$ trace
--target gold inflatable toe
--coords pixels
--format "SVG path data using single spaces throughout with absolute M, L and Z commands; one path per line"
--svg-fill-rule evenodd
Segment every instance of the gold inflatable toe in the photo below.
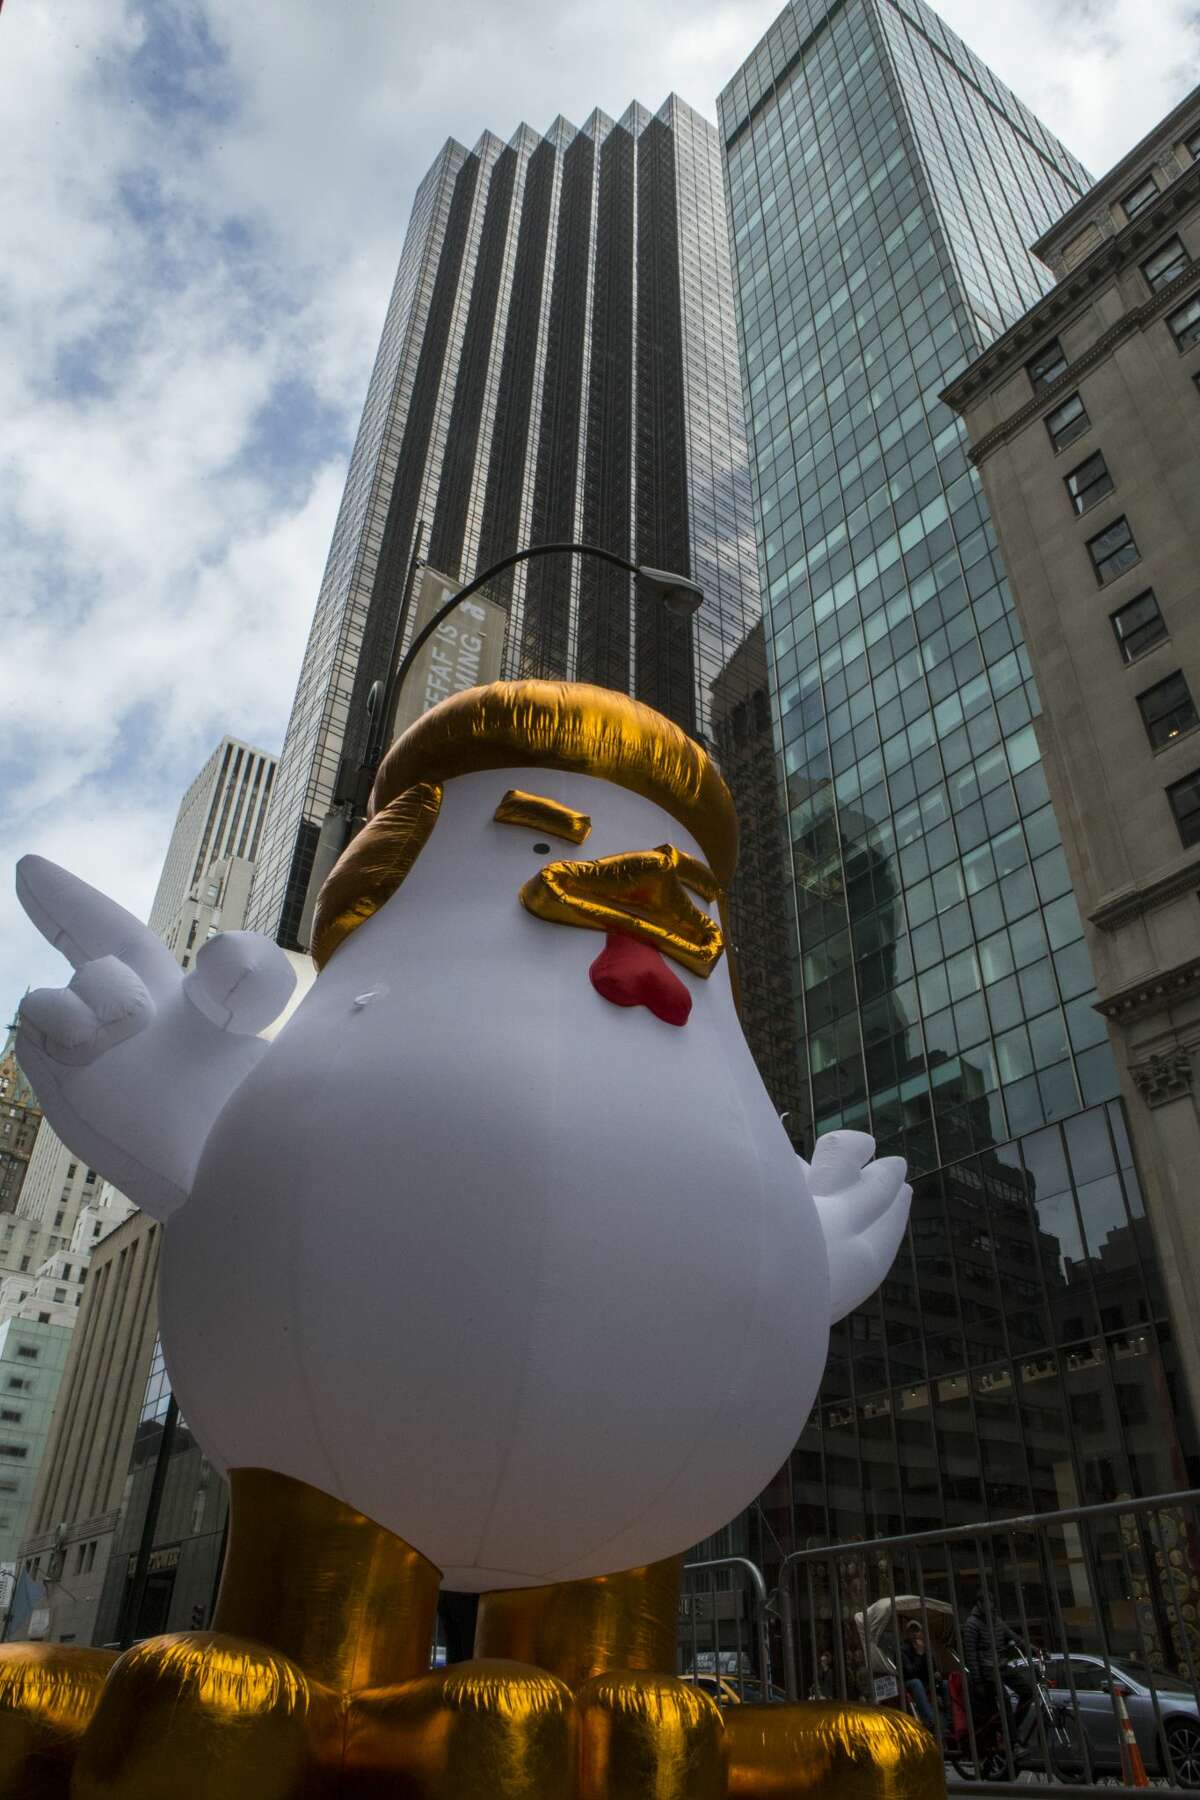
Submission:
M 476 1659 L 395 1687 L 354 1695 L 348 1709 L 344 1771 L 338 1800 L 466 1800 L 572 1800 L 576 1748 L 574 1711 L 570 1689 L 553 1675 L 515 1662 Z
M 910 1716 L 892 1709 L 813 1702 L 793 1705 L 733 1706 L 724 1713 L 730 1752 L 728 1800 L 838 1800 L 851 1793 L 855 1800 L 945 1800 L 945 1768 L 933 1737 Z
M 52 1644 L 23 1643 L 0 1646 L 0 1800 L 66 1800 L 78 1744 L 97 1707 L 106 1676 L 116 1658 L 113 1652 Z
M 76 1762 L 71 1800 L 315 1800 L 323 1774 L 340 1756 L 340 1705 L 332 1694 L 308 1680 L 295 1664 L 264 1646 L 217 1634 L 176 1634 L 146 1641 L 123 1655 L 113 1668 Z
M 714 1702 L 694 1686 L 672 1677 L 637 1671 L 610 1673 L 592 1678 L 577 1690 L 576 1702 L 579 1714 L 580 1756 L 579 1800 L 716 1800 L 724 1800 L 726 1789 L 726 1748 L 724 1719 Z

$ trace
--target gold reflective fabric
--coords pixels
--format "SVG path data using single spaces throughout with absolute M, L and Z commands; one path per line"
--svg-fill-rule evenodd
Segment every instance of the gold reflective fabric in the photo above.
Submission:
M 230 1475 L 231 1500 L 229 1542 L 213 1624 L 216 1631 L 269 1644 L 299 1666 L 309 1678 L 341 1691 L 398 1682 L 423 1673 L 428 1667 L 440 1578 L 439 1571 L 407 1543 L 361 1514 L 300 1481 L 264 1469 L 234 1469 Z
M 95 1713 L 107 1675 L 116 1660 L 115 1652 L 34 1642 L 0 1645 L 0 1800 L 67 1800 L 73 1762 L 80 1738 Z
M 595 1677 L 578 1691 L 580 1759 L 579 1800 L 723 1800 L 726 1793 L 726 1754 L 725 1725 L 720 1711 L 708 1696 L 670 1676 L 631 1672 Z
M 494 814 L 495 821 L 545 832 L 576 844 L 583 844 L 592 829 L 590 817 L 557 801 L 516 789 L 510 789 L 505 793 Z
M 575 1688 L 593 1676 L 616 1670 L 649 1671 L 669 1669 L 674 1663 L 682 1556 L 611 1576 L 541 1587 L 497 1591 L 481 1595 L 475 1642 L 476 1656 L 509 1658 L 545 1669 Z
M 472 1660 L 395 1689 L 359 1694 L 350 1703 L 346 1734 L 345 1770 L 338 1800 L 481 1800 L 575 1800 L 576 1722 L 570 1689 L 549 1673 L 513 1662 Z
M 670 844 L 656 849 L 622 854 L 587 862 L 557 861 L 546 865 L 521 887 L 520 900 L 527 910 L 543 920 L 601 931 L 619 931 L 650 944 L 701 977 L 710 975 L 725 948 L 721 927 L 689 899 L 680 876 L 680 853 Z M 703 865 L 688 857 L 689 874 L 694 881 Z
M 336 1768 L 340 1759 L 342 1700 L 307 1680 L 293 1663 L 261 1645 L 205 1632 L 150 1639 L 124 1654 L 112 1670 L 76 1761 L 70 1800 L 309 1800 L 318 1793 L 322 1770 Z
M 401 885 L 431 833 L 441 805 L 441 786 L 427 783 L 415 783 L 376 813 L 345 849 L 321 888 L 314 915 L 311 952 L 319 969 L 353 930 L 380 909 Z
M 795 1705 L 732 1706 L 724 1714 L 730 1749 L 728 1800 L 880 1800 L 942 1800 L 946 1792 L 945 1769 L 933 1737 L 912 1718 L 896 1709 L 814 1702 Z
M 550 768 L 589 775 L 617 784 L 652 801 L 685 827 L 701 846 L 721 885 L 727 888 L 736 866 L 737 826 L 734 804 L 718 771 L 700 744 L 663 715 L 621 693 L 588 684 L 528 680 L 496 683 L 452 695 L 416 720 L 390 748 L 376 776 L 370 807 L 376 812 L 418 782 L 441 783 L 461 774 L 496 768 Z

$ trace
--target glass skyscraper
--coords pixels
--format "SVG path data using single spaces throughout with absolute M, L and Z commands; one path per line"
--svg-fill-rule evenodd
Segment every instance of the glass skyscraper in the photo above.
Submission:
M 559 118 L 543 137 L 523 125 L 507 145 L 487 132 L 471 151 L 450 140 L 418 189 L 306 651 L 262 845 L 247 924 L 295 945 L 323 818 L 344 800 L 367 747 L 367 692 L 386 672 L 418 529 L 431 567 L 462 581 L 521 546 L 579 539 L 697 580 L 706 602 L 692 622 L 634 598 L 630 578 L 598 562 L 548 558 L 495 581 L 487 595 L 507 608 L 506 675 L 571 676 L 632 692 L 697 733 L 709 730 L 711 686 L 758 618 L 757 582 L 719 137 L 711 124 L 673 95 L 654 116 L 636 103 L 616 122 L 597 110 L 580 130 Z
M 801 1445 L 751 1518 L 765 1528 L 754 1550 L 769 1565 L 783 1547 L 924 1528 L 1186 1486 L 1192 1427 L 1179 1409 L 1170 1330 L 1088 959 L 1033 726 L 1039 703 L 964 429 L 938 396 L 949 378 L 1027 309 L 1050 280 L 1026 248 L 1089 187 L 1087 172 L 920 0 L 798 0 L 783 12 L 721 96 L 770 696 L 790 852 L 794 1031 L 804 1063 L 782 1105 L 798 1146 L 840 1125 L 873 1132 L 880 1152 L 906 1156 L 916 1185 L 910 1236 L 881 1295 L 835 1330 L 825 1386 Z

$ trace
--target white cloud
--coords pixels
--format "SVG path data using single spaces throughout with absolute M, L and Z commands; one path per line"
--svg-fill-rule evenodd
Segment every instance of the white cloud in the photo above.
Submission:
M 222 732 L 279 745 L 355 426 L 415 184 L 449 134 L 472 143 L 485 127 L 507 137 L 522 119 L 542 130 L 559 111 L 580 122 L 595 104 L 616 115 L 636 96 L 654 108 L 672 87 L 711 115 L 715 93 L 775 16 L 777 0 L 468 0 L 436 7 L 411 1 L 217 0 L 28 0 L 4 16 L 0 111 L 5 123 L 5 199 L 0 229 L 0 603 L 4 650 L 0 742 L 0 1006 L 60 971 L 15 910 L 7 870 L 24 848 L 57 856 L 144 912 L 181 792 Z M 1095 170 L 1103 170 L 1182 95 L 1195 64 L 1197 18 L 1184 0 L 1095 0 L 1083 7 L 1036 0 L 944 0 L 943 15 Z

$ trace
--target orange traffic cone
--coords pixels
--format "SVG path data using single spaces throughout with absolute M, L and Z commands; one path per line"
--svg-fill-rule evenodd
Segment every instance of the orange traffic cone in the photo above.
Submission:
M 1148 1788 L 1149 1782 L 1145 1767 L 1121 1689 L 1115 1686 L 1113 1692 L 1116 1708 L 1121 1754 L 1122 1772 L 1126 1785 L 1136 1788 Z

